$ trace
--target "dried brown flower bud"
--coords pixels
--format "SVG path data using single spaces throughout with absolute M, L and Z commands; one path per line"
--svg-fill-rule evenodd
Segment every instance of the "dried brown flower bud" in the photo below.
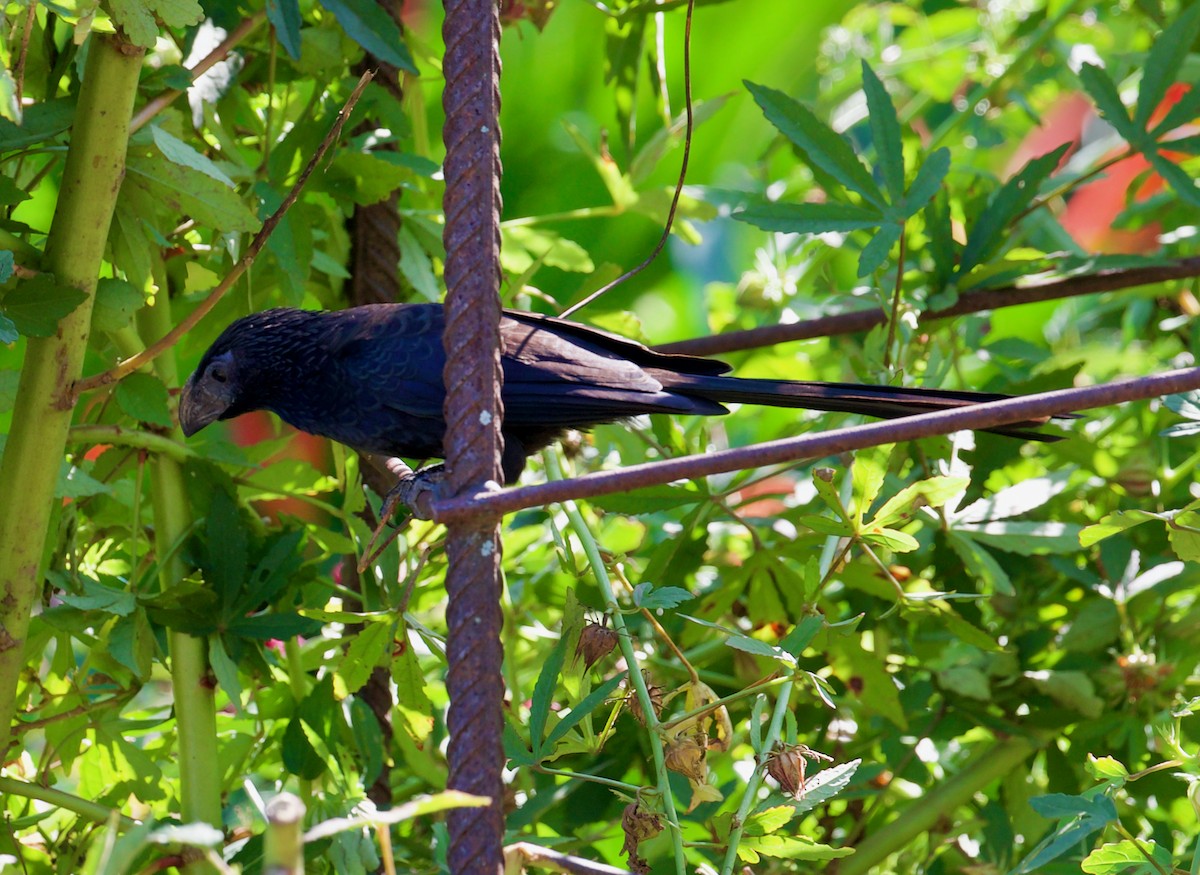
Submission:
M 618 642 L 618 635 L 616 631 L 600 623 L 588 622 L 580 633 L 576 649 L 576 657 L 583 657 L 585 664 L 585 668 L 589 669 L 597 662 L 612 652 Z

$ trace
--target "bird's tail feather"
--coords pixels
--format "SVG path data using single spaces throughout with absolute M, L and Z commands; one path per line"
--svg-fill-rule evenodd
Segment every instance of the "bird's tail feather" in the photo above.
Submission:
M 1007 399 L 1005 394 L 841 383 L 819 383 L 687 374 L 653 370 L 652 374 L 667 390 L 722 403 L 744 403 L 778 407 L 860 414 L 885 420 Z M 1061 436 L 1042 433 L 1036 430 L 1047 420 L 1029 420 L 986 430 L 997 434 L 1044 442 L 1060 441 Z

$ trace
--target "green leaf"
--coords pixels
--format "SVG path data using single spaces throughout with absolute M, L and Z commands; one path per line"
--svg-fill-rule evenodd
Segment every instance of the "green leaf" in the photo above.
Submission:
M 682 142 L 682 136 L 686 128 L 686 113 L 681 113 L 674 118 L 669 126 L 658 127 L 644 145 L 640 147 L 629 164 L 629 178 L 636 187 L 645 183 L 668 150 Z M 716 114 L 725 105 L 733 94 L 725 94 L 706 100 L 694 101 L 693 110 L 694 123 L 697 128 Z
M 864 91 L 867 103 L 870 127 L 885 186 L 893 202 L 898 202 L 904 194 L 904 183 L 905 175 L 900 125 L 894 105 L 884 86 L 864 58 L 861 63 Z
M 1072 552 L 1077 544 L 1081 527 L 1075 524 L 1041 521 L 996 521 L 982 524 L 970 524 L 956 525 L 956 531 L 967 534 L 974 540 L 1008 552 L 1026 556 L 1053 553 L 1063 554 Z
M 1193 86 L 1183 94 L 1177 102 L 1172 105 L 1164 117 L 1151 132 L 1152 138 L 1159 140 L 1164 135 L 1189 122 L 1200 114 L 1200 89 Z M 1200 137 L 1193 136 L 1179 139 L 1173 139 L 1163 144 L 1167 148 L 1196 154 L 1196 144 Z
M 869 525 L 873 527 L 893 527 L 906 524 L 915 516 L 916 510 L 922 507 L 940 507 L 953 498 L 963 493 L 970 484 L 970 477 L 944 476 L 936 476 L 911 484 L 892 497 L 881 507 L 870 521 Z
M 567 640 L 561 637 L 544 663 L 535 685 L 531 700 L 529 724 L 533 751 L 535 758 L 540 759 L 543 753 L 545 728 L 559 677 L 564 663 Z
M 864 542 L 874 546 L 879 546 L 899 553 L 916 551 L 919 547 L 919 542 L 912 536 L 894 529 L 872 527 L 871 529 L 861 533 L 861 537 Z
M 641 584 L 634 591 L 634 603 L 640 607 L 650 610 L 656 610 L 671 609 L 694 598 L 688 590 L 678 587 L 668 586 L 650 589 L 643 591 L 642 587 L 647 585 Z
M 385 657 L 391 653 L 394 640 L 394 624 L 372 623 L 362 628 L 352 639 L 338 665 L 337 672 L 344 682 L 348 693 L 355 693 L 365 685 L 376 667 L 386 664 Z
M 115 20 L 134 44 L 147 48 L 154 47 L 158 34 L 158 27 L 155 16 L 166 26 L 172 28 L 184 28 L 200 23 L 204 18 L 203 8 L 194 0 L 112 0 L 109 7 Z
M 137 421 L 170 428 L 173 424 L 169 408 L 167 388 L 156 376 L 144 373 L 134 373 L 123 379 L 118 383 L 115 394 L 119 406 L 128 415 Z
M 855 524 L 860 524 L 865 514 L 880 493 L 886 476 L 889 461 L 895 445 L 888 444 L 865 450 L 856 454 L 851 469 L 851 481 Z
M 298 717 L 293 717 L 289 720 L 282 739 L 281 753 L 282 763 L 289 773 L 306 780 L 315 780 L 328 770 L 325 762 L 310 742 L 303 726 L 303 721 Z
M 939 148 L 929 154 L 921 165 L 913 182 L 901 202 L 902 214 L 906 219 L 913 216 L 930 203 L 940 189 L 951 165 L 951 154 L 947 148 Z
M 1039 689 L 1061 704 L 1078 712 L 1089 719 L 1099 717 L 1104 711 L 1104 701 L 1096 695 L 1094 685 L 1090 677 L 1082 671 L 1057 671 L 1041 670 L 1024 673 Z
M 4 249 L 0 251 L 0 284 L 7 283 L 15 271 L 15 256 L 12 250 Z
M 1029 799 L 1030 807 L 1044 818 L 1059 820 L 1082 816 L 1092 817 L 1103 821 L 1116 820 L 1117 812 L 1111 800 L 1105 796 L 1085 796 L 1051 793 Z
M 18 186 L 14 180 L 7 176 L 0 176 L 0 204 L 9 206 L 13 206 L 30 199 L 32 195 L 24 189 Z M 13 264 L 13 254 L 11 250 L 0 250 L 0 283 L 6 282 L 11 275 Z
M 111 0 L 109 7 L 115 23 L 119 25 L 133 44 L 147 48 L 154 46 L 157 35 L 157 27 L 152 11 L 151 4 L 142 0 Z
M 145 296 L 129 282 L 121 279 L 106 277 L 100 279 L 96 290 L 92 314 L 92 330 L 107 332 L 115 332 L 128 325 L 134 313 L 145 304 Z
M 885 222 L 863 248 L 859 258 L 857 275 L 860 279 L 871 274 L 882 266 L 903 232 L 902 226 L 892 222 Z M 897 267 L 902 270 L 902 265 Z
M 1123 783 L 1129 775 L 1128 769 L 1122 763 L 1111 756 L 1097 756 L 1089 753 L 1085 767 L 1088 773 L 1097 780 L 1111 781 Z
M 273 27 L 280 43 L 291 58 L 297 61 L 300 57 L 301 47 L 301 36 L 300 32 L 302 21 L 298 0 L 267 0 L 266 5 L 267 18 Z
M 968 573 L 982 584 L 980 589 L 1002 595 L 1015 595 L 1015 590 L 1009 576 L 990 553 L 973 540 L 951 529 L 947 537 L 948 542 L 962 560 Z
M 982 701 L 990 701 L 992 697 L 990 685 L 987 675 L 976 666 L 952 666 L 937 672 L 938 685 L 943 688 L 962 696 Z
M 633 515 L 659 512 L 697 503 L 706 500 L 707 494 L 692 486 L 659 485 L 616 494 L 598 496 L 588 502 L 607 511 Z
M 365 50 L 379 60 L 415 75 L 420 74 L 403 40 L 403 36 L 396 22 L 373 0 L 320 0 L 321 5 L 332 12 L 346 33 Z
M 779 91 L 746 81 L 745 84 L 769 121 L 800 149 L 811 164 L 828 174 L 841 184 L 882 210 L 886 203 L 882 193 L 848 142 L 816 117 L 808 108 Z
M 151 134 L 155 144 L 166 159 L 176 164 L 190 168 L 220 182 L 231 189 L 235 184 L 214 162 L 191 146 L 157 125 L 151 125 Z
M 1195 179 L 1186 171 L 1156 150 L 1149 149 L 1144 152 L 1146 157 L 1162 177 L 1181 198 L 1193 207 L 1200 207 L 1200 190 Z
M 780 641 L 780 646 L 798 660 L 800 659 L 804 650 L 818 633 L 824 628 L 824 618 L 820 616 L 806 616 Z
M 410 646 L 405 631 L 405 637 L 398 653 L 391 659 L 389 667 L 392 680 L 396 686 L 396 698 L 399 705 L 413 712 L 425 715 L 433 715 L 434 707 L 426 692 L 426 680 L 414 648 Z
M 1081 546 L 1088 547 L 1104 539 L 1149 521 L 1155 520 L 1164 521 L 1165 517 L 1159 514 L 1140 510 L 1130 510 L 1126 511 L 1118 511 L 1103 517 L 1099 523 L 1083 528 L 1079 534 L 1079 542 Z
M 49 337 L 55 333 L 59 321 L 78 307 L 87 297 L 86 293 L 73 287 L 59 284 L 52 275 L 44 273 L 21 282 L 0 301 L 0 311 L 21 334 L 32 337 Z
M 174 163 L 164 158 L 135 156 L 131 155 L 127 164 L 125 180 L 122 189 L 122 198 L 126 197 L 125 187 L 129 187 L 131 195 L 142 194 L 152 202 L 168 211 L 173 221 L 183 216 L 190 216 L 199 223 L 226 232 L 256 232 L 261 224 L 256 216 L 249 210 L 235 191 L 207 175 L 184 165 Z
M 1153 839 L 1126 840 L 1104 844 L 1090 853 L 1080 865 L 1082 871 L 1094 875 L 1157 875 L 1173 870 L 1173 860 L 1170 851 L 1158 845 Z
M 285 640 L 297 636 L 311 636 L 320 631 L 320 624 L 294 612 L 261 613 L 250 617 L 241 617 L 228 622 L 227 629 L 230 634 L 262 641 L 273 639 Z
M 980 523 L 1013 517 L 1038 508 L 1060 494 L 1073 473 L 1071 468 L 1055 472 L 1047 476 L 1028 479 L 1000 490 L 987 498 L 980 499 L 965 508 L 959 510 L 954 516 L 954 523 Z
M 224 691 L 239 713 L 243 712 L 242 695 L 242 688 L 237 665 L 229 655 L 220 635 L 213 635 L 208 637 L 208 651 L 209 663 L 220 687 Z
M 594 270 L 595 266 L 586 250 L 577 243 L 549 230 L 525 226 L 502 226 L 502 254 L 504 269 L 512 273 L 522 274 L 537 263 L 567 271 L 589 273 Z
M 86 577 L 82 579 L 82 592 L 78 594 L 66 592 L 61 595 L 62 602 L 83 611 L 97 611 L 128 617 L 137 607 L 136 595 L 124 589 L 105 585 L 95 580 Z
M 0 118 L 0 152 L 12 152 L 32 146 L 53 138 L 70 128 L 74 116 L 75 106 L 75 96 L 70 96 L 36 103 L 23 111 L 22 123 L 18 125 L 7 119 Z
M 1116 86 L 1103 69 L 1093 64 L 1084 63 L 1079 72 L 1079 77 L 1084 88 L 1094 101 L 1102 117 L 1109 122 L 1126 141 L 1132 143 L 1139 142 L 1144 136 L 1140 130 L 1133 126 Z
M 1200 561 L 1200 514 L 1193 512 L 1185 512 L 1175 515 L 1167 529 L 1168 538 L 1172 548 L 1177 556 L 1182 560 L 1196 562 Z
M 1175 21 L 1152 42 L 1150 51 L 1146 55 L 1133 124 L 1140 129 L 1146 129 L 1151 116 L 1164 98 L 1170 85 L 1175 82 L 1184 61 L 1200 33 L 1200 5 L 1193 4 L 1181 13 Z
M 794 663 L 794 659 L 786 651 L 762 641 L 741 635 L 733 634 L 728 637 L 725 642 L 727 646 L 744 652 L 775 659 L 788 664 Z
M 1071 143 L 1065 143 L 1054 150 L 1031 160 L 999 189 L 973 224 L 964 247 L 957 275 L 964 277 L 999 251 L 1010 238 L 1011 225 L 1036 196 L 1042 183 L 1056 170 L 1063 156 L 1071 147 Z
M 848 847 L 838 848 L 817 842 L 806 836 L 788 836 L 774 834 L 762 836 L 743 836 L 737 847 L 737 854 L 740 860 L 750 863 L 758 863 L 760 856 L 796 860 L 824 861 L 845 857 L 854 853 L 854 849 Z
M 543 752 L 552 752 L 555 744 L 564 737 L 569 731 L 608 699 L 609 697 L 627 677 L 627 672 L 620 672 L 594 689 L 578 703 L 572 707 L 569 713 L 553 729 L 540 747 Z
M 834 797 L 848 786 L 861 763 L 861 759 L 855 759 L 848 762 L 834 765 L 824 769 L 806 780 L 805 789 L 795 796 L 795 815 L 803 814 Z
M 829 232 L 845 232 L 878 227 L 883 221 L 882 213 L 873 208 L 835 202 L 819 203 L 778 203 L 752 197 L 747 200 L 748 206 L 733 214 L 733 218 L 753 225 L 767 231 L 786 233 L 818 234 Z

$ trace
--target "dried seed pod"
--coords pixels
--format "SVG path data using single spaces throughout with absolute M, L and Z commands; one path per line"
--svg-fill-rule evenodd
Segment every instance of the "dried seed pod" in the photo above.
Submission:
M 588 622 L 580 633 L 576 649 L 576 658 L 583 657 L 585 664 L 585 668 L 590 669 L 594 664 L 608 655 L 616 646 L 618 642 L 618 635 L 616 631 L 601 623 Z
M 795 796 L 804 790 L 807 763 L 807 759 L 832 761 L 832 757 L 801 744 L 777 747 L 766 759 L 766 773 L 779 783 L 781 790 L 788 795 Z
M 699 784 L 705 783 L 707 776 L 707 769 L 705 761 L 707 752 L 706 746 L 691 736 L 677 736 L 668 743 L 665 752 L 664 761 L 667 768 L 678 773 Z
M 651 683 L 649 673 L 643 670 L 642 674 L 645 681 L 656 719 L 660 716 L 664 699 L 664 690 L 661 686 Z M 636 689 L 630 684 L 625 701 L 627 707 L 634 718 L 645 727 L 646 719 Z
M 638 845 L 642 842 L 652 838 L 661 832 L 663 828 L 661 819 L 655 814 L 640 807 L 640 802 L 635 802 L 627 805 L 623 811 L 622 826 L 625 836 L 625 842 L 622 852 L 632 855 L 636 853 Z

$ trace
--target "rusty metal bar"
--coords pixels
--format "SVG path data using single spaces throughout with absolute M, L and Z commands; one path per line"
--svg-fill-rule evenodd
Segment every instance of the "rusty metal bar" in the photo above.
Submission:
M 1200 257 L 1189 257 L 1161 265 L 1102 271 L 1096 273 L 1037 283 L 966 292 L 949 308 L 920 314 L 923 322 L 1029 303 L 1053 300 L 1200 276 Z M 665 344 L 655 348 L 663 352 L 705 356 L 763 347 L 785 342 L 812 339 L 866 331 L 885 322 L 888 314 L 876 308 L 839 314 L 788 324 L 779 324 Z
M 433 503 L 433 518 L 443 523 L 482 514 L 503 514 L 524 508 L 630 490 L 680 480 L 805 459 L 815 459 L 878 445 L 912 440 L 968 429 L 976 430 L 1076 411 L 1200 389 L 1200 368 L 1192 368 L 1094 386 L 1053 391 L 971 406 L 839 429 L 706 454 L 635 465 L 613 471 L 590 473 L 568 480 L 548 482 L 499 492 L 480 491 Z
M 445 164 L 446 329 L 446 455 L 449 487 L 453 496 L 478 491 L 488 481 L 499 480 L 502 449 L 499 348 L 500 213 L 499 106 L 499 21 L 496 0 L 444 0 Z M 503 871 L 502 748 L 502 675 L 499 516 L 476 513 L 452 523 L 447 534 L 447 575 L 449 788 L 492 798 L 488 807 L 455 809 L 449 813 L 450 846 L 448 860 L 452 875 L 496 875 Z

